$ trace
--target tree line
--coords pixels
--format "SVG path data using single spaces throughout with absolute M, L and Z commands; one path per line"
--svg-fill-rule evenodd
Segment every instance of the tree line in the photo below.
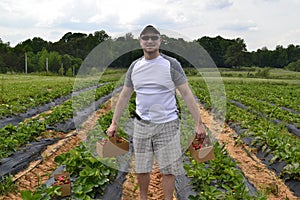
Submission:
M 90 34 L 67 32 L 58 42 L 52 42 L 46 41 L 39 37 L 35 37 L 21 42 L 14 47 L 10 47 L 10 43 L 3 43 L 0 38 L 0 73 L 15 72 L 25 72 L 25 60 L 27 60 L 27 73 L 38 72 L 43 72 L 47 71 L 50 73 L 66 75 L 75 75 L 82 62 L 91 51 L 100 43 L 112 39 L 103 29 Z M 233 39 L 226 39 L 220 36 L 214 37 L 204 36 L 194 41 L 202 46 L 208 53 L 218 67 L 232 68 L 249 67 L 255 66 L 260 67 L 265 67 L 284 68 L 295 71 L 300 71 L 300 46 L 291 44 L 286 48 L 280 45 L 276 46 L 276 50 L 269 50 L 265 47 L 251 52 L 247 51 L 246 45 L 243 39 L 239 38 Z M 142 55 L 142 51 L 138 49 L 127 53 L 120 57 L 109 65 L 113 67 L 128 67 L 132 61 Z M 181 38 L 169 38 L 163 34 L 163 45 L 173 45 L 176 49 L 176 45 L 185 46 L 189 49 L 188 43 Z M 115 39 L 115 45 L 119 45 L 118 41 L 127 40 L 138 42 L 130 32 L 123 37 Z M 167 52 L 181 61 L 183 66 L 191 66 L 188 62 L 178 55 Z
M 300 65 L 296 68 L 292 67 L 295 65 L 288 65 L 291 64 L 295 64 L 300 58 L 300 46 L 291 44 L 286 48 L 281 45 L 277 45 L 275 50 L 268 50 L 266 46 L 256 51 L 248 52 L 246 48 L 246 45 L 243 39 L 239 38 L 231 40 L 229 39 L 225 39 L 219 36 L 213 38 L 207 37 L 203 37 L 197 40 L 209 53 L 215 62 L 218 67 L 227 67 L 238 68 L 242 66 L 249 67 L 253 66 L 264 67 L 283 68 L 285 67 L 291 70 L 296 71 L 300 71 Z

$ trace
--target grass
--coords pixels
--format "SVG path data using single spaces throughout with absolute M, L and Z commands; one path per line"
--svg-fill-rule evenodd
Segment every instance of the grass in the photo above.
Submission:
M 263 68 L 254 67 L 252 68 L 243 68 L 239 70 L 235 70 L 226 68 L 218 68 L 220 72 L 223 77 L 241 77 L 239 78 L 252 76 L 254 77 L 256 73 L 260 70 L 265 69 Z M 280 68 L 271 68 L 269 72 L 269 77 L 267 78 L 276 79 L 300 79 L 300 72 L 291 71 Z

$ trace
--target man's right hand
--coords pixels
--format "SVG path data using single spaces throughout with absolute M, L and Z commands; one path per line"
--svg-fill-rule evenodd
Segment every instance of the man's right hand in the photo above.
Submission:
M 110 127 L 107 129 L 106 134 L 110 137 L 118 136 L 117 135 L 117 131 L 118 127 L 116 123 L 111 123 Z

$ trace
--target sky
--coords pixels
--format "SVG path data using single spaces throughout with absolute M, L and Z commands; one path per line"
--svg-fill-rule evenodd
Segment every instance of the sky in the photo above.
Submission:
M 188 40 L 198 39 L 204 36 L 213 37 L 220 36 L 227 39 L 243 38 L 248 51 L 254 51 L 266 47 L 271 50 L 276 48 L 277 45 L 281 45 L 286 48 L 289 44 L 300 45 L 300 0 L 153 0 L 149 1 L 141 0 L 49 0 L 0 0 L 0 37 L 3 43 L 9 42 L 12 47 L 21 42 L 34 37 L 40 37 L 45 40 L 54 42 L 59 40 L 65 33 L 70 32 L 93 33 L 96 31 L 104 30 L 107 34 L 113 37 L 117 37 L 130 32 L 134 33 L 139 31 L 148 24 L 152 24 L 164 33 L 174 33 L 174 36 L 181 36 Z

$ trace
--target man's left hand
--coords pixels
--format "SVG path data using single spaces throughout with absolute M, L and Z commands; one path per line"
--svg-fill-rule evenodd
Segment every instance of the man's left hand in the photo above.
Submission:
M 198 140 L 201 145 L 203 143 L 206 136 L 206 132 L 205 125 L 203 123 L 199 123 L 195 128 L 196 139 Z

